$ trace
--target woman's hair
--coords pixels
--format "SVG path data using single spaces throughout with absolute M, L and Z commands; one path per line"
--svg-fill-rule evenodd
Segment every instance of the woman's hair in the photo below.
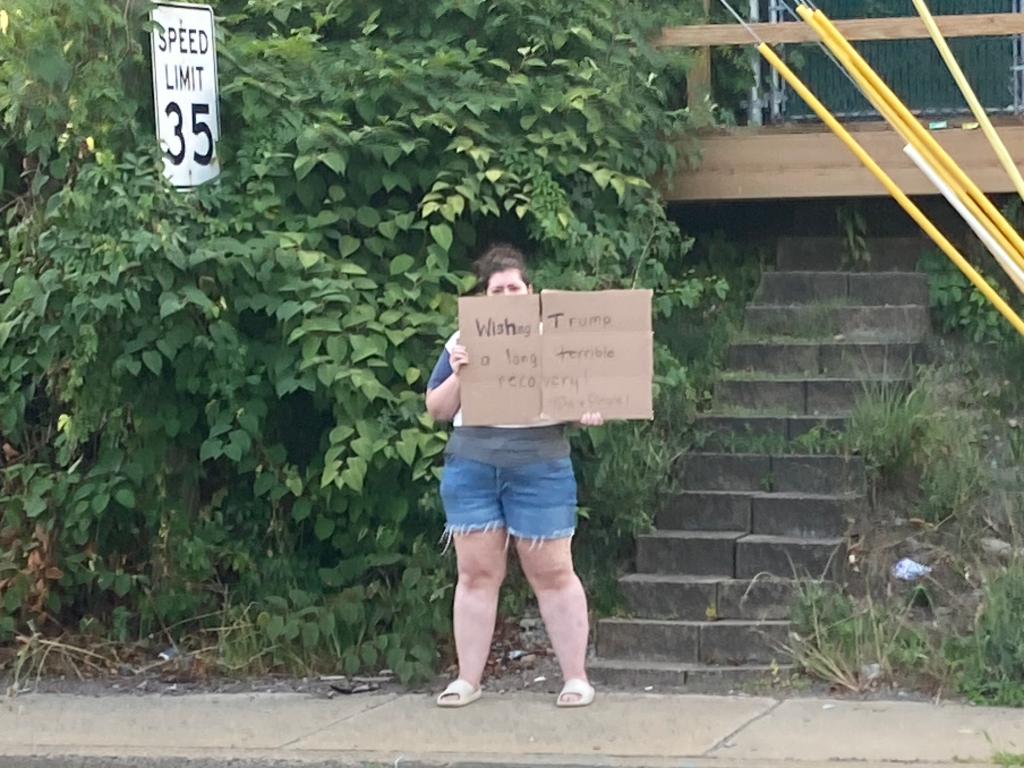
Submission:
M 494 274 L 508 270 L 515 269 L 519 271 L 524 281 L 529 285 L 530 281 L 527 273 L 526 256 L 520 249 L 513 245 L 499 242 L 490 244 L 473 264 L 473 269 L 478 281 L 473 292 L 481 293 L 486 291 L 490 279 Z

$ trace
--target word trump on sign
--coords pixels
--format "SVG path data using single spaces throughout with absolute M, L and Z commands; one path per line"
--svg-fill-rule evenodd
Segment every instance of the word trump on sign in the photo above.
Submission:
M 528 424 L 546 420 L 573 421 L 588 412 L 600 412 L 606 420 L 652 419 L 653 335 L 651 320 L 651 290 L 619 290 L 588 292 L 545 291 L 539 295 L 460 298 L 459 306 L 460 343 L 467 348 L 471 363 L 459 374 L 464 425 Z
M 216 178 L 220 171 L 216 150 L 220 135 L 217 67 L 214 16 L 209 6 L 174 3 L 159 3 L 153 7 L 151 16 L 154 24 L 151 40 L 155 110 L 158 139 L 164 152 L 165 175 L 175 187 L 191 188 Z

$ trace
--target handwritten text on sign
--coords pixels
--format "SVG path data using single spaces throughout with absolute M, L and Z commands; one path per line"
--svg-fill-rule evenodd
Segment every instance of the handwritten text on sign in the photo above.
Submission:
M 218 176 L 220 170 L 216 149 L 220 134 L 218 98 L 218 81 L 213 10 L 208 6 L 172 3 L 160 3 L 151 10 L 154 27 L 151 39 L 155 109 L 158 138 L 164 151 L 165 175 L 174 186 L 181 188 L 195 187 Z
M 467 347 L 471 362 L 462 375 L 461 392 L 464 424 L 527 424 L 542 420 L 574 421 L 587 412 L 599 411 L 607 419 L 647 419 L 652 417 L 653 340 L 650 291 L 545 292 L 539 296 L 461 298 L 460 303 L 460 342 Z

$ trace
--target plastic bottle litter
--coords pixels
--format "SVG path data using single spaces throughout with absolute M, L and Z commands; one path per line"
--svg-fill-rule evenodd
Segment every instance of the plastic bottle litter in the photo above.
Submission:
M 877 663 L 862 665 L 861 674 L 863 679 L 870 683 L 879 680 L 882 676 L 882 672 L 881 665 Z
M 932 568 L 917 562 L 909 558 L 903 558 L 894 565 L 892 569 L 892 576 L 903 581 L 911 582 L 916 581 L 928 575 L 932 572 Z

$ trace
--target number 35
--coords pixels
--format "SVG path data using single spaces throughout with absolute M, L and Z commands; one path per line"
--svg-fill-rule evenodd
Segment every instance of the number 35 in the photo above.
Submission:
M 192 133 L 197 136 L 205 135 L 207 142 L 207 150 L 203 153 L 193 152 L 193 159 L 201 165 L 210 165 L 213 159 L 214 147 L 214 138 L 209 125 L 200 118 L 204 115 L 209 115 L 210 109 L 208 104 L 193 103 L 191 107 L 192 111 Z M 170 102 L 164 112 L 169 116 L 178 118 L 174 127 L 174 135 L 178 141 L 179 147 L 177 151 L 167 150 L 168 157 L 174 165 L 179 165 L 184 161 L 186 153 L 186 144 L 183 132 L 184 124 L 184 118 L 180 106 L 175 102 Z

